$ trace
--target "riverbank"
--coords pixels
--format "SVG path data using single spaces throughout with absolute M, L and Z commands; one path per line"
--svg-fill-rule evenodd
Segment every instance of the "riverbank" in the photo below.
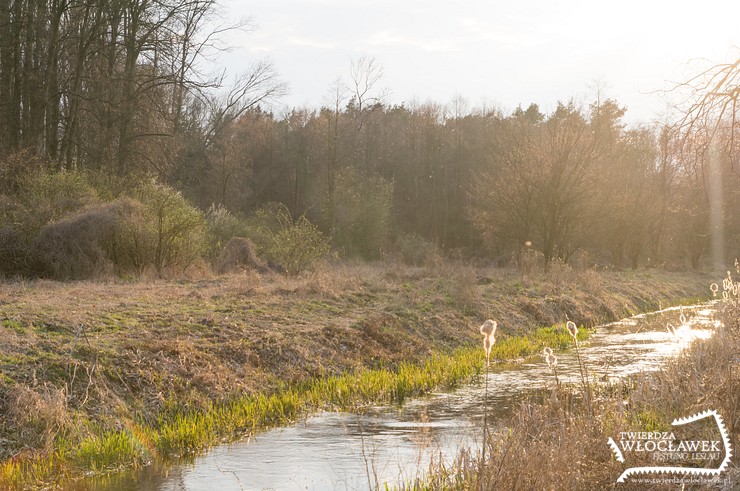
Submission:
M 467 378 L 481 367 L 478 326 L 487 317 L 499 319 L 499 351 L 493 357 L 508 358 L 529 354 L 540 346 L 519 336 L 569 318 L 585 326 L 608 321 L 684 299 L 688 302 L 705 295 L 708 276 L 657 272 L 615 273 L 576 272 L 563 269 L 530 278 L 505 270 L 478 270 L 464 264 L 445 264 L 431 268 L 413 268 L 392 264 L 336 266 L 302 278 L 247 274 L 196 281 L 167 281 L 128 283 L 89 283 L 19 282 L 0 285 L 0 312 L 3 335 L 0 347 L 2 468 L 0 478 L 9 484 L 41 483 L 91 470 L 112 470 L 198 450 L 223 439 L 236 438 L 264 426 L 283 424 L 300 412 L 324 405 L 353 406 L 380 399 L 398 399 Z
M 658 371 L 639 374 L 614 383 L 592 382 L 593 399 L 589 404 L 580 386 L 552 388 L 550 397 L 538 402 L 524 402 L 517 406 L 488 441 L 485 460 L 462 449 L 458 458 L 450 467 L 437 467 L 427 481 L 407 484 L 403 489 L 423 490 L 518 489 L 584 490 L 601 489 L 641 490 L 709 489 L 726 491 L 740 489 L 740 468 L 737 454 L 740 443 L 740 304 L 725 301 L 718 304 L 716 317 L 722 324 L 709 339 L 698 340 Z M 727 456 L 722 434 L 712 417 L 684 426 L 672 426 L 672 421 L 706 412 L 715 411 L 721 417 L 732 449 L 727 467 L 718 475 L 706 476 L 649 472 L 640 474 L 626 470 L 642 466 L 692 467 L 718 469 Z M 694 441 L 714 441 L 717 454 L 665 451 L 669 442 L 674 448 L 683 441 L 688 449 Z M 644 451 L 631 451 L 630 443 L 641 439 Z M 610 437 L 620 452 L 621 462 L 609 444 Z

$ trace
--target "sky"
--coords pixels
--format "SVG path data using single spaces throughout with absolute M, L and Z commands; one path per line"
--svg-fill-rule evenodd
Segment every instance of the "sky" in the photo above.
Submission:
M 717 0 L 689 1 L 640 0 L 603 1 L 559 0 L 443 0 L 263 0 L 259 2 L 221 0 L 227 19 L 250 18 L 253 28 L 248 32 L 230 32 L 226 41 L 234 48 L 217 61 L 231 73 L 242 72 L 256 60 L 269 59 L 288 86 L 288 94 L 279 100 L 274 110 L 305 106 L 315 108 L 328 103 L 331 85 L 339 78 L 349 82 L 351 61 L 366 55 L 383 67 L 383 77 L 378 86 L 388 90 L 388 103 L 412 105 L 430 101 L 446 104 L 461 95 L 473 107 L 497 108 L 505 112 L 537 102 L 545 113 L 554 110 L 558 101 L 593 102 L 598 94 L 614 99 L 629 110 L 624 120 L 635 125 L 669 118 L 670 89 L 708 66 L 740 58 L 740 0 Z

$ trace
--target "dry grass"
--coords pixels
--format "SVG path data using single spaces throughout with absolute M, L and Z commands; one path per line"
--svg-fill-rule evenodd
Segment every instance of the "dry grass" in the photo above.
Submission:
M 266 264 L 257 257 L 254 244 L 249 239 L 240 237 L 232 237 L 226 244 L 217 259 L 214 267 L 215 273 L 222 274 L 241 270 L 250 271 L 265 272 L 269 270 Z

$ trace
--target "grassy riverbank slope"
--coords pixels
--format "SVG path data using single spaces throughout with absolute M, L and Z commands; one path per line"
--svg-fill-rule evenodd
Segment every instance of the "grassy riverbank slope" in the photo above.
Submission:
M 313 394 L 310 406 L 334 402 L 318 381 L 334 376 L 351 385 L 356 383 L 340 377 L 368 369 L 395 372 L 416 364 L 432 366 L 418 371 L 447 370 L 432 354 L 450 355 L 458 349 L 480 345 L 479 324 L 488 317 L 499 320 L 499 341 L 571 319 L 582 325 L 591 325 L 684 300 L 706 297 L 709 276 L 648 271 L 621 273 L 576 272 L 566 268 L 553 268 L 547 275 L 525 276 L 508 270 L 476 269 L 462 263 L 448 263 L 434 267 L 415 268 L 394 264 L 334 266 L 301 278 L 249 273 L 205 280 L 104 283 L 9 282 L 0 286 L 0 481 L 39 482 L 90 468 L 117 468 L 143 460 L 195 450 L 214 441 L 190 435 L 219 425 L 219 435 L 230 428 L 241 433 L 251 430 L 243 421 L 247 403 L 266 413 L 281 411 L 288 419 L 298 407 L 287 393 Z M 455 373 L 427 378 L 433 381 L 456 381 Z M 352 404 L 378 396 L 352 395 Z M 282 423 L 281 414 L 273 414 L 266 422 Z M 281 393 L 276 400 L 260 398 Z M 515 351 L 498 356 L 517 356 Z

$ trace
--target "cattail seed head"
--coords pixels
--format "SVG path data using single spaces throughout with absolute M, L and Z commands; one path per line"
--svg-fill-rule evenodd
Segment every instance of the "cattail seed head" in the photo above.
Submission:
M 577 340 L 578 329 L 576 325 L 573 321 L 568 321 L 566 325 L 567 329 L 573 338 Z
M 549 369 L 554 372 L 557 366 L 557 357 L 553 353 L 552 349 L 546 346 L 543 350 L 543 357 L 544 357 Z
M 555 370 L 557 367 L 557 362 L 558 364 L 557 357 L 553 354 L 547 358 L 548 365 L 551 370 Z
M 485 336 L 490 336 L 494 335 L 497 327 L 497 322 L 490 319 L 486 321 L 480 327 L 480 332 Z
M 495 333 L 497 326 L 497 322 L 489 319 L 484 322 L 480 327 L 480 332 L 484 337 L 483 341 L 484 351 L 485 349 L 487 364 L 489 359 L 491 350 L 495 342 Z

